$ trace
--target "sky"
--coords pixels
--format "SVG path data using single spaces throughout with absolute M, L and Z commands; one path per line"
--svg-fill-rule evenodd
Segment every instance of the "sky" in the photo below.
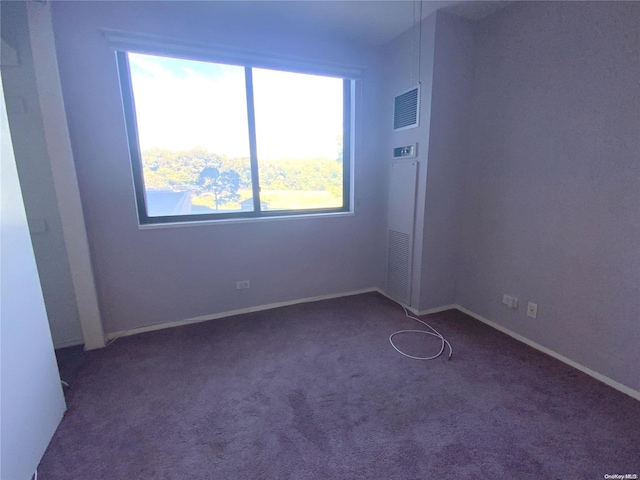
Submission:
M 249 157 L 249 144 L 244 67 L 130 53 L 129 58 L 141 149 L 156 147 L 171 150 L 187 150 L 197 146 L 204 147 L 213 153 L 224 154 L 230 157 Z M 253 76 L 258 159 L 269 160 L 292 158 L 338 157 L 338 139 L 342 137 L 343 79 L 253 68 Z

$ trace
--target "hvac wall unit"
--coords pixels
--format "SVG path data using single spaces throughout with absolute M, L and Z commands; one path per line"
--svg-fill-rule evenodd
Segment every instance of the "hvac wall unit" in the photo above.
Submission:
M 412 266 L 417 177 L 418 162 L 414 160 L 398 160 L 391 163 L 390 172 L 388 215 L 388 249 L 387 272 L 387 293 L 393 298 L 407 305 L 411 305 Z

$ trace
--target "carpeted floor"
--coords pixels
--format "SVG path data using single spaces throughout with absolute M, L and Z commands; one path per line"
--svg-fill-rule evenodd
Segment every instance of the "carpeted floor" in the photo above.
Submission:
M 58 351 L 62 377 L 72 385 L 66 394 L 69 409 L 39 467 L 38 480 L 230 479 L 603 479 L 605 474 L 640 474 L 640 403 L 569 367 L 514 340 L 455 310 L 424 317 L 453 343 L 454 360 L 413 361 L 398 354 L 387 341 L 391 332 L 420 325 L 406 318 L 401 308 L 379 294 L 367 294 L 271 310 L 119 339 L 106 349 L 85 353 L 77 347 Z M 440 344 L 434 337 L 400 335 L 396 342 L 417 355 L 438 351 Z

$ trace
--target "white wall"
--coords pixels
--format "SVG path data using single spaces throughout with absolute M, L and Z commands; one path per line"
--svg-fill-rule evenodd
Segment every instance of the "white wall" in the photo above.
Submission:
M 0 373 L 0 478 L 8 480 L 27 480 L 32 476 L 66 408 L 63 396 L 36 265 L 17 173 L 9 130 L 3 92 L 1 110 L 1 159 L 0 182 L 1 186 L 0 237 L 2 247 L 0 255 Z
M 26 6 L 24 2 L 1 2 L 2 37 L 17 50 L 19 65 L 3 67 L 2 72 L 5 93 L 7 98 L 10 127 L 21 184 L 24 192 L 25 207 L 32 230 L 32 240 L 53 339 L 56 346 L 80 344 L 83 340 L 63 231 L 47 148 L 33 63 Z
M 383 253 L 385 196 L 385 170 L 377 133 L 379 119 L 377 91 L 380 83 L 375 75 L 376 56 L 367 49 L 341 42 L 322 32 L 296 31 L 294 24 L 281 25 L 252 15 L 251 2 L 54 2 L 52 6 L 59 66 L 70 133 L 85 215 L 105 331 L 114 332 L 265 304 L 376 287 L 383 283 L 384 257 Z M 106 28 L 275 53 L 317 61 L 368 66 L 359 85 L 356 103 L 355 215 L 326 218 L 281 219 L 232 224 L 216 224 L 140 230 L 138 226 L 114 52 L 108 46 L 100 28 Z M 236 291 L 236 280 L 251 280 L 251 290 Z

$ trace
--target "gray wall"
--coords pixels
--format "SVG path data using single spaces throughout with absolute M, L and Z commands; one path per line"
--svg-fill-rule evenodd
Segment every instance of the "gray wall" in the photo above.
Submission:
M 636 390 L 640 390 L 640 74 L 640 4 L 633 2 L 526 2 L 505 9 L 477 24 L 475 43 L 475 96 L 468 162 L 465 171 L 462 247 L 459 253 L 459 279 L 457 303 L 575 361 Z M 499 304 L 503 292 L 519 297 L 521 306 L 516 312 Z M 538 320 L 526 318 L 526 301 L 539 303 Z
M 467 141 L 472 103 L 473 83 L 473 26 L 468 20 L 438 11 L 436 18 L 433 81 L 431 96 L 431 117 L 430 126 L 423 243 L 419 310 L 426 310 L 456 303 L 457 259 L 460 238 L 460 211 L 465 208 L 461 201 L 463 170 L 467 154 Z
M 420 125 L 416 128 L 393 133 L 390 123 L 393 113 L 393 97 L 411 86 L 411 65 L 415 64 L 413 43 L 416 38 L 413 30 L 409 30 L 384 47 L 384 58 L 388 59 L 386 66 L 385 100 L 388 107 L 383 117 L 389 121 L 385 134 L 387 159 L 390 163 L 392 148 L 417 142 L 419 167 L 414 244 L 411 306 L 420 311 L 455 304 L 460 197 L 463 164 L 466 157 L 469 122 L 472 100 L 473 62 L 473 25 L 466 20 L 446 13 L 436 12 L 422 21 L 422 45 L 420 54 L 421 86 Z
M 33 230 L 31 237 L 33 244 L 53 340 L 56 347 L 83 343 L 82 335 L 62 228 L 43 128 L 42 118 L 33 67 L 25 2 L 2 2 L 2 37 L 12 44 L 18 52 L 19 65 L 2 67 L 2 74 L 5 93 L 7 97 L 11 133 L 28 218 Z
M 230 18 L 228 9 L 245 10 L 242 1 L 234 5 L 215 2 L 62 2 L 53 4 L 54 27 L 62 85 L 105 330 L 112 332 L 282 301 L 376 287 L 382 283 L 384 267 L 384 226 L 379 217 L 384 210 L 384 163 L 379 152 L 377 131 L 379 122 L 376 99 L 379 83 L 370 69 L 365 72 L 357 102 L 355 189 L 355 216 L 280 220 L 139 230 L 137 223 L 132 181 L 114 56 L 99 29 L 104 27 L 195 41 L 257 49 L 331 62 L 375 66 L 378 58 L 370 52 L 309 31 L 289 31 L 290 26 L 271 23 L 246 9 L 246 15 Z M 251 290 L 235 291 L 236 280 L 250 279 Z
M 422 261 L 425 223 L 426 187 L 427 183 L 430 124 L 432 116 L 431 109 L 431 91 L 433 87 L 434 54 L 436 25 L 436 14 L 431 14 L 420 23 L 422 41 L 418 63 L 417 32 L 411 29 L 396 38 L 382 49 L 385 64 L 384 91 L 381 99 L 385 108 L 382 120 L 384 144 L 383 151 L 387 175 L 393 158 L 393 148 L 417 143 L 418 178 L 417 183 L 413 262 L 411 293 L 411 306 L 419 309 L 421 301 L 420 297 L 422 277 Z M 416 85 L 420 79 L 420 119 L 418 127 L 397 132 L 393 132 L 393 111 L 394 97 Z
M 0 468 L 2 479 L 27 480 L 31 478 L 66 409 L 55 357 L 26 217 L 7 120 L 4 93 L 0 92 L 2 99 L 0 106 L 1 123 L 0 128 L 1 147 L 0 188 L 1 193 L 0 226 L 0 276 L 1 280 L 0 293 L 0 423 L 2 427 L 0 435 Z
M 420 169 L 412 305 L 421 311 L 456 303 L 574 361 L 636 390 L 640 389 L 640 327 L 640 113 L 640 4 L 629 2 L 530 2 L 512 5 L 474 24 L 441 12 L 423 21 L 422 120 L 419 128 L 385 136 L 389 148 L 418 140 Z M 411 32 L 407 32 L 385 47 L 386 69 L 385 99 L 405 90 L 411 70 Z M 503 293 L 518 296 L 521 308 L 513 311 L 500 303 Z M 528 300 L 539 304 L 538 320 L 525 315 Z M 384 116 L 391 117 L 391 106 Z
M 297 32 L 260 17 L 251 9 L 231 23 L 227 4 L 115 3 L 64 2 L 54 4 L 54 18 L 65 99 L 106 330 L 110 332 L 256 305 L 384 285 L 386 176 L 392 146 L 419 142 L 419 181 L 415 265 L 412 304 L 421 310 L 455 302 L 571 359 L 635 389 L 639 389 L 640 256 L 639 121 L 639 5 L 631 2 L 583 3 L 549 2 L 514 4 L 472 26 L 445 14 L 430 15 L 422 24 L 422 117 L 420 129 L 391 133 L 392 96 L 410 87 L 412 39 L 409 31 L 380 50 L 384 65 L 381 79 L 375 75 L 378 58 L 369 51 L 307 30 Z M 137 227 L 127 150 L 113 55 L 99 33 L 100 26 L 254 48 L 331 61 L 369 65 L 357 108 L 356 216 L 143 230 Z M 515 312 L 499 304 L 503 292 L 519 297 L 521 307 Z M 530 321 L 524 313 L 527 300 L 540 304 L 539 319 Z M 234 289 L 236 279 L 251 279 L 252 290 L 239 292 Z

